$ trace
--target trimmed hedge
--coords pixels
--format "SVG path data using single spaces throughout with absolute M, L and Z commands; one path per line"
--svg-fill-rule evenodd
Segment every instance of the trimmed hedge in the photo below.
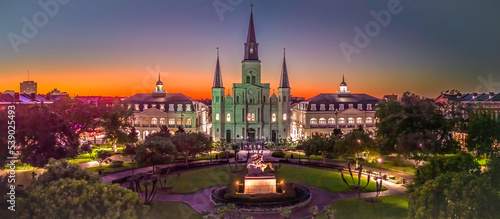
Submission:
M 282 151 L 277 151 L 272 153 L 272 157 L 283 158 L 284 158 L 286 154 Z

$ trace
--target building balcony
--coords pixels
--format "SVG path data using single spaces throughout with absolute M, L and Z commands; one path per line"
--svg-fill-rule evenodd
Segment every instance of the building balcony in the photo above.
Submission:
M 151 124 L 150 127 L 157 127 L 159 125 L 155 124 Z
M 149 125 L 147 124 L 142 124 L 142 127 L 149 127 Z
M 134 124 L 134 127 L 140 127 L 140 124 Z

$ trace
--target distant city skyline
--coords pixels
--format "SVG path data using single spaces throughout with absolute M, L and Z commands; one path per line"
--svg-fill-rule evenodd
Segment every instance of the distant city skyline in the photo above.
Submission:
M 37 82 L 38 93 L 45 94 L 56 88 L 71 95 L 130 96 L 136 93 L 151 93 L 160 71 L 166 92 L 185 94 L 194 98 L 210 98 L 217 46 L 219 47 L 221 68 L 224 84 L 241 83 L 241 67 L 238 63 L 243 59 L 243 45 L 248 25 L 250 1 L 216 1 L 169 1 L 140 4 L 134 1 L 93 1 L 72 1 L 62 4 L 44 6 L 38 2 L 3 1 L 0 5 L 0 92 L 7 90 L 19 91 L 19 84 L 28 79 Z M 352 93 L 366 93 L 379 98 L 387 94 L 400 94 L 409 91 L 428 97 L 437 97 L 442 90 L 458 89 L 463 92 L 499 92 L 500 51 L 498 23 L 500 16 L 497 12 L 500 2 L 483 2 L 479 4 L 469 1 L 439 2 L 427 3 L 423 1 L 289 1 L 270 1 L 254 0 L 254 15 L 260 58 L 262 62 L 262 80 L 271 82 L 271 87 L 277 87 L 280 77 L 283 48 L 287 50 L 287 62 L 292 96 L 309 98 L 319 93 L 332 93 L 337 91 L 343 75 Z M 348 58 L 342 49 L 342 43 L 356 47 Z M 356 34 L 358 29 L 368 36 L 368 43 Z M 34 25 L 37 30 L 26 35 L 26 26 Z M 392 12 L 387 20 L 384 11 Z

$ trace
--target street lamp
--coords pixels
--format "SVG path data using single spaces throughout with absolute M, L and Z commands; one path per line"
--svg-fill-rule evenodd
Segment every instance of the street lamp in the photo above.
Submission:
M 378 159 L 379 165 L 379 176 L 381 176 L 381 169 L 382 159 L 380 158 Z

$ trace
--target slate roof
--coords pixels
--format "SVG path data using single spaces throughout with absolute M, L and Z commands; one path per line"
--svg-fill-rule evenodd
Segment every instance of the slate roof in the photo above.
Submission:
M 193 99 L 181 93 L 166 93 L 165 96 L 155 96 L 154 97 L 152 93 L 140 93 L 132 96 L 123 100 L 124 102 L 131 103 L 154 103 L 175 104 L 191 104 L 195 101 Z
M 334 104 L 335 109 L 338 109 L 340 104 L 344 104 L 346 109 L 348 104 L 353 104 L 357 109 L 357 104 L 363 104 L 363 108 L 365 108 L 367 104 L 372 104 L 372 108 L 378 103 L 379 99 L 375 97 L 365 94 L 349 94 L 327 93 L 322 93 L 315 96 L 302 102 L 306 102 L 309 104 L 308 111 L 311 109 L 310 105 L 315 103 L 318 110 L 320 105 L 321 104 L 325 104 L 326 109 L 328 109 L 330 104 Z

